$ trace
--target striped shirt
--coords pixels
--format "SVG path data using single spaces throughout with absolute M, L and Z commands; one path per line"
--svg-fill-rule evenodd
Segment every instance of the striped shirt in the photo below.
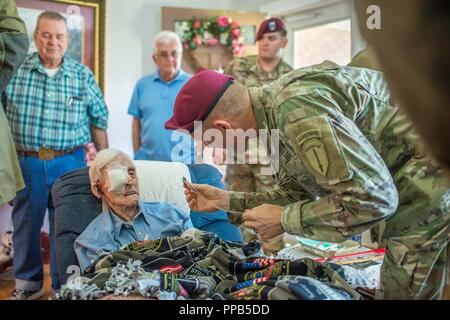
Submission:
M 37 151 L 42 147 L 57 150 L 67 150 L 91 142 L 90 125 L 103 129 L 107 129 L 108 111 L 101 92 L 91 71 L 85 66 L 72 59 L 65 57 L 59 71 L 54 77 L 50 78 L 41 63 L 37 53 L 33 53 L 27 57 L 10 83 L 6 90 L 6 104 L 5 109 L 15 143 L 18 149 L 29 151 Z

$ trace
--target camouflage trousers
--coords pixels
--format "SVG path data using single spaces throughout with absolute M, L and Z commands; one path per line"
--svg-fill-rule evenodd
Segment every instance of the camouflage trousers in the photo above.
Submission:
M 450 227 L 450 192 L 445 177 L 440 168 L 423 159 L 413 158 L 393 177 L 399 192 L 400 203 L 397 212 L 390 218 L 386 222 L 384 231 L 378 233 L 380 242 L 387 250 L 381 270 L 381 286 L 376 295 L 376 299 L 443 299 L 444 291 L 449 282 L 450 272 L 450 251 L 449 247 Z
M 228 190 L 244 192 L 265 192 L 273 189 L 277 181 L 271 175 L 262 175 L 260 170 L 262 165 L 256 165 L 236 164 L 234 165 L 228 165 L 227 168 L 225 181 L 227 185 Z M 275 255 L 284 247 L 283 234 L 272 239 L 260 241 L 265 254 L 270 255 Z M 253 230 L 241 226 L 241 230 L 245 242 L 247 243 L 258 238 Z

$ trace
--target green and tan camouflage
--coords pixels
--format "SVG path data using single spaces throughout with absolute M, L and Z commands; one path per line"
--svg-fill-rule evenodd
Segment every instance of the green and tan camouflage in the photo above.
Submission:
M 373 239 L 387 249 L 381 275 L 381 287 L 377 292 L 377 299 L 437 299 L 441 297 L 449 273 L 449 255 L 450 193 L 441 167 L 428 158 L 409 120 L 393 103 L 382 73 L 368 69 L 339 66 L 331 62 L 320 64 L 288 73 L 270 85 L 259 88 L 248 88 L 259 128 L 266 129 L 280 129 L 278 184 L 275 190 L 263 193 L 231 192 L 230 210 L 241 211 L 267 203 L 284 206 L 282 217 L 282 226 L 286 232 L 314 239 L 337 242 L 343 241 L 351 236 L 372 228 Z M 237 215 L 230 214 L 230 220 L 238 224 L 242 219 Z
M 450 153 L 448 147 L 444 147 L 450 140 L 450 132 L 449 128 L 450 118 L 449 106 L 450 96 L 450 82 L 448 77 L 450 73 L 448 35 L 449 10 L 447 1 L 411 0 L 359 0 L 354 2 L 361 33 L 376 55 L 398 105 L 412 120 L 416 129 L 424 140 L 427 148 L 431 151 L 437 160 L 446 167 L 450 184 Z M 372 22 L 379 24 L 377 28 L 373 28 Z
M 26 27 L 24 23 L 18 15 L 15 1 L 11 0 L 1 0 L 0 5 L 0 95 L 2 96 L 4 90 L 26 56 L 28 49 L 29 42 Z M 1 141 L 0 146 L 0 205 L 13 199 L 18 191 L 25 187 L 17 156 L 7 119 L 5 115 L 1 96 L 0 98 L 0 137 Z
M 244 84 L 249 87 L 258 87 L 265 84 L 268 84 L 280 78 L 280 76 L 293 70 L 291 66 L 282 60 L 276 68 L 270 72 L 267 72 L 263 70 L 259 62 L 257 55 L 253 55 L 240 58 L 236 58 L 232 60 L 225 70 L 225 73 L 228 74 L 233 75 L 237 81 Z

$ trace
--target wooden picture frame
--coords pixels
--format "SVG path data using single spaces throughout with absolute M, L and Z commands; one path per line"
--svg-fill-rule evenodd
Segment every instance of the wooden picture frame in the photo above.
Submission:
M 30 40 L 30 53 L 37 50 L 33 42 L 33 35 L 35 28 L 37 16 L 44 11 L 55 11 L 60 13 L 66 17 L 69 30 L 70 41 L 68 50 L 66 55 L 82 63 L 91 69 L 100 87 L 104 93 L 105 75 L 105 46 L 106 12 L 106 0 L 16 0 L 19 14 L 24 21 L 27 27 Z

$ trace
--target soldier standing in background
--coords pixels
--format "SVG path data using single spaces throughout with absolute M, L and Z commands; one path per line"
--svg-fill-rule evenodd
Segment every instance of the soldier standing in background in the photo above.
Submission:
M 258 87 L 268 84 L 277 79 L 284 74 L 292 71 L 292 67 L 282 60 L 283 50 L 286 46 L 288 41 L 286 37 L 287 33 L 285 26 L 282 20 L 275 18 L 271 18 L 264 21 L 259 27 L 256 38 L 258 42 L 258 55 L 254 55 L 241 58 L 237 58 L 231 61 L 224 73 L 232 75 L 237 80 L 248 87 Z M 272 190 L 277 182 L 272 175 L 265 175 L 260 172 L 263 165 L 259 156 L 265 154 L 265 150 L 258 150 L 257 139 L 249 141 L 246 153 L 246 164 L 231 164 L 227 165 L 226 178 L 227 189 L 232 191 L 249 192 L 263 192 Z M 266 254 L 276 254 L 283 246 L 283 236 L 281 235 L 269 240 L 262 241 L 263 247 Z M 243 228 L 244 241 L 248 242 L 256 237 L 255 233 L 250 230 Z M 258 159 L 258 164 L 248 164 L 247 159 Z

